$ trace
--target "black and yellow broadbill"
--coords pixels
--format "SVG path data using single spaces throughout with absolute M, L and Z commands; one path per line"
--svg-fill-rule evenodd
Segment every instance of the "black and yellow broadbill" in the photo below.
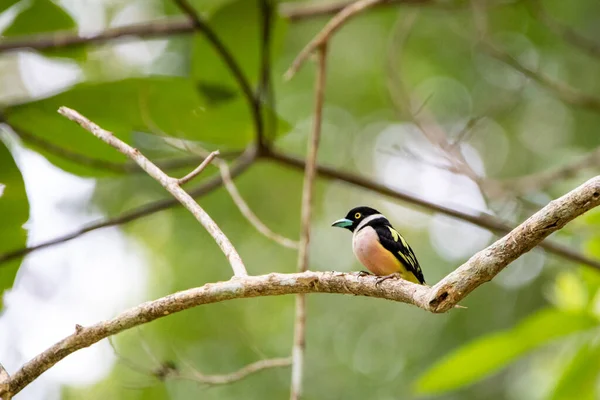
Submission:
M 372 273 L 379 276 L 398 276 L 403 279 L 420 284 L 426 284 L 421 268 L 413 251 L 401 234 L 395 230 L 386 217 L 373 208 L 363 206 L 354 208 L 347 213 L 346 217 L 333 223 L 331 226 L 345 228 L 353 232 L 353 251 L 360 262 Z

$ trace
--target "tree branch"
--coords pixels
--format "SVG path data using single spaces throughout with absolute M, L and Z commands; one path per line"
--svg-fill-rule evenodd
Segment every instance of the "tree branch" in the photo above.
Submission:
M 191 172 L 185 176 L 177 180 L 177 184 L 181 186 L 190 181 L 204 170 L 213 160 L 219 154 L 219 150 L 212 152 L 202 161 L 200 165 Z
M 89 346 L 107 337 L 166 316 L 200 305 L 221 302 L 233 299 L 303 293 L 334 293 L 386 298 L 390 300 L 417 304 L 422 307 L 427 307 L 426 298 L 429 288 L 401 280 L 388 280 L 376 286 L 376 277 L 360 277 L 356 275 L 332 272 L 314 272 L 308 271 L 303 273 L 287 274 L 274 273 L 267 275 L 242 277 L 223 282 L 211 283 L 200 287 L 178 292 L 137 306 L 123 312 L 114 318 L 88 327 L 81 327 L 28 362 L 12 375 L 9 381 L 9 392 L 0 392 L 0 396 L 16 394 L 59 361 L 76 351 Z
M 562 82 L 553 80 L 543 73 L 534 70 L 526 66 L 507 52 L 503 50 L 488 40 L 482 41 L 482 47 L 485 52 L 536 82 L 542 86 L 554 92 L 560 100 L 572 105 L 597 112 L 600 112 L 600 98 L 580 91 Z
M 284 75 L 286 80 L 291 79 L 300 68 L 309 56 L 316 50 L 326 44 L 332 35 L 345 23 L 351 18 L 357 14 L 375 5 L 384 3 L 388 0 L 358 0 L 347 5 L 328 22 L 325 26 L 300 52 Z
M 487 248 L 477 253 L 464 264 L 450 274 L 432 288 L 432 293 L 429 298 L 429 304 L 434 312 L 443 312 L 447 311 L 480 285 L 490 280 L 510 263 L 534 247 L 552 233 L 560 229 L 575 218 L 600 204 L 600 176 L 596 176 L 577 188 L 558 199 L 551 202 L 505 236 L 497 241 Z
M 227 258 L 231 266 L 236 277 L 247 276 L 246 269 L 239 255 L 229 240 L 226 236 L 212 219 L 187 192 L 180 187 L 179 180 L 168 176 L 136 149 L 131 147 L 113 135 L 112 133 L 101 128 L 74 110 L 65 107 L 61 107 L 58 112 L 62 115 L 75 122 L 93 134 L 97 137 L 134 161 L 152 177 L 156 180 L 170 193 L 187 209 L 189 210 L 215 240 Z M 196 169 L 192 174 L 196 173 L 198 169 Z
M 298 249 L 299 243 L 295 241 L 280 235 L 274 232 L 270 229 L 257 217 L 244 200 L 237 189 L 232 179 L 229 167 L 224 161 L 216 160 L 217 164 L 220 169 L 222 178 L 224 185 L 235 204 L 243 215 L 257 231 L 269 239 L 285 247 L 292 249 Z
M 504 190 L 520 195 L 545 189 L 545 188 L 558 182 L 575 176 L 584 170 L 594 168 L 600 166 L 600 147 L 595 149 L 581 158 L 569 164 L 549 170 L 522 176 L 500 182 L 498 183 L 503 186 Z
M 554 33 L 565 41 L 586 52 L 591 56 L 596 58 L 600 58 L 600 43 L 593 40 L 582 35 L 572 28 L 559 22 L 546 12 L 540 0 L 532 0 L 527 2 L 535 17 L 539 20 Z
M 177 373 L 169 374 L 168 378 L 189 380 L 207 385 L 224 385 L 239 381 L 250 375 L 266 369 L 285 367 L 291 366 L 292 361 L 290 356 L 285 358 L 276 358 L 260 360 L 250 364 L 232 373 L 220 375 L 207 375 L 195 370 L 192 374 Z
M 151 38 L 169 35 L 186 34 L 194 32 L 194 24 L 189 20 L 177 18 L 178 19 L 171 18 L 142 24 L 138 24 L 109 29 L 99 33 L 90 35 L 79 35 L 72 31 L 62 31 L 17 37 L 12 39 L 0 40 L 0 52 L 23 49 L 47 50 L 53 48 L 61 48 L 85 45 L 88 44 L 99 44 L 119 38 L 129 38 L 133 39 L 144 38 Z
M 377 182 L 370 178 L 366 178 L 350 173 L 324 166 L 318 165 L 318 173 L 323 178 L 343 181 L 352 185 L 420 207 L 430 211 L 437 212 L 465 221 L 500 234 L 508 233 L 512 228 L 505 222 L 491 215 L 472 210 L 461 211 L 431 202 L 406 192 L 393 189 Z M 564 245 L 546 239 L 539 246 L 551 253 L 595 269 L 600 269 L 600 261 L 586 256 Z M 305 163 L 303 159 L 271 150 L 266 156 L 280 163 L 300 170 L 304 169 Z
M 14 250 L 0 255 L 0 264 L 16 258 L 24 256 L 35 251 L 72 240 L 85 234 L 100 229 L 125 224 L 161 211 L 169 209 L 181 205 L 174 197 L 150 203 L 125 212 L 118 216 L 90 223 L 70 233 L 56 237 L 47 241 L 31 246 Z M 232 178 L 236 177 L 247 170 L 253 163 L 256 159 L 256 152 L 252 146 L 238 160 L 231 169 L 231 174 Z M 207 194 L 220 187 L 223 182 L 221 176 L 219 175 L 206 180 L 196 188 L 189 191 L 189 194 L 194 198 L 198 198 Z
M 346 7 L 354 3 L 356 0 L 350 1 L 346 0 L 325 3 L 316 1 L 310 2 L 307 4 L 300 4 L 292 2 L 280 4 L 279 11 L 280 15 L 294 22 L 317 17 L 328 16 L 336 14 L 341 11 Z M 400 4 L 407 5 L 426 6 L 430 5 L 442 8 L 453 9 L 461 8 L 461 4 L 452 4 L 444 2 L 439 2 L 432 0 L 385 0 L 374 6 L 396 6 Z
M 310 231 L 314 189 L 314 183 L 316 175 L 317 156 L 321 132 L 326 74 L 327 43 L 325 42 L 317 49 L 318 55 L 318 64 L 317 77 L 315 85 L 315 101 L 312 133 L 308 141 L 304 177 L 301 214 L 301 228 L 297 267 L 298 273 L 308 270 L 309 258 Z M 292 353 L 292 374 L 290 394 L 290 400 L 299 400 L 302 395 L 302 385 L 306 329 L 306 297 L 300 293 L 296 298 L 296 311 L 294 341 Z
M 77 326 L 74 333 L 58 342 L 28 362 L 12 375 L 8 381 L 9 391 L 0 391 L 0 396 L 13 396 L 59 361 L 76 351 L 117 333 L 196 306 L 242 298 L 305 293 L 331 293 L 356 295 L 381 298 L 415 305 L 425 310 L 436 313 L 448 311 L 477 287 L 490 280 L 511 262 L 530 250 L 551 234 L 560 229 L 571 220 L 600 204 L 600 176 L 597 176 L 558 199 L 550 203 L 498 241 L 477 253 L 464 264 L 431 288 L 399 279 L 390 279 L 377 284 L 377 277 L 335 272 L 307 272 L 291 274 L 274 273 L 261 276 L 247 276 L 181 291 L 156 300 L 147 302 L 125 311 L 114 318 L 88 327 Z

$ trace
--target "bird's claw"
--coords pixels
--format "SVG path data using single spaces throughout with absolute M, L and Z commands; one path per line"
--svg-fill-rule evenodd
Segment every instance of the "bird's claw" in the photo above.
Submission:
M 395 273 L 383 276 L 378 277 L 376 280 L 376 286 L 378 286 L 383 282 L 386 280 L 391 279 L 401 279 L 401 274 L 397 272 Z
M 361 270 L 361 271 L 354 272 L 353 274 L 360 277 L 368 276 L 373 275 L 369 272 L 365 271 Z

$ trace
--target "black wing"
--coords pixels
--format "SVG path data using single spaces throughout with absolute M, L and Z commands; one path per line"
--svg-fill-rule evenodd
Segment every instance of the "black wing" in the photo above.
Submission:
M 406 267 L 408 271 L 412 272 L 417 279 L 421 284 L 425 284 L 423 273 L 415 254 L 402 235 L 389 225 L 384 226 L 379 226 L 375 227 L 382 245 L 389 251 Z

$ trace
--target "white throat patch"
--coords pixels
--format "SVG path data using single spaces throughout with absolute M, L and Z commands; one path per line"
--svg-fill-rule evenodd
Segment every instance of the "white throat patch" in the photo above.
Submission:
M 370 222 L 377 219 L 384 218 L 385 218 L 385 216 L 381 214 L 374 214 L 367 217 L 362 221 L 359 224 L 356 228 L 354 232 L 355 235 L 357 232 Z

